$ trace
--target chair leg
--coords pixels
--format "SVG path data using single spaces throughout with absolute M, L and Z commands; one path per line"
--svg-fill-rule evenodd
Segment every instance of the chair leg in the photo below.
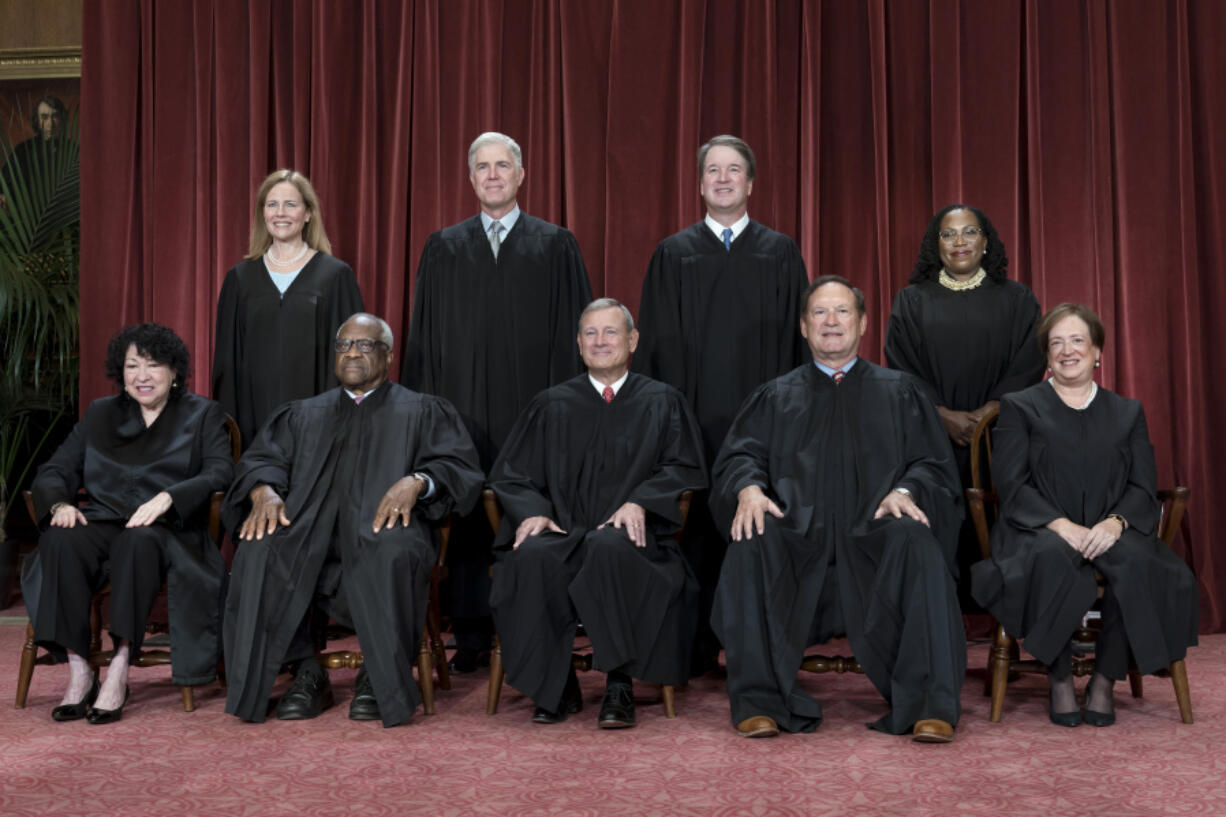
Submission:
M 496 714 L 499 706 L 501 690 L 504 679 L 504 673 L 501 655 L 500 642 L 496 634 L 490 661 L 490 673 L 487 698 L 487 716 Z
M 25 642 L 22 649 L 17 685 L 15 708 L 25 708 L 35 662 L 37 649 L 34 643 L 34 632 L 32 623 L 28 623 Z
M 662 686 L 662 695 L 665 714 L 667 718 L 676 718 L 674 689 L 673 685 L 666 684 Z
M 194 694 L 194 688 L 191 686 L 182 686 L 181 690 L 184 712 L 193 712 L 195 709 Z
M 434 704 L 434 691 L 433 664 L 432 655 L 427 638 L 423 638 L 418 655 L 418 682 L 422 698 L 424 715 L 433 715 L 435 711 Z
M 1132 697 L 1137 698 L 1143 697 L 1143 682 L 1141 674 L 1135 669 L 1130 669 L 1128 673 Z
M 450 674 L 441 632 L 439 617 L 434 605 L 430 604 L 427 610 L 427 639 L 431 647 L 433 661 L 438 679 L 438 688 L 445 690 L 451 690 Z
M 991 681 L 992 687 L 990 717 L 990 722 L 996 723 L 1000 721 L 1002 717 L 1010 663 L 1009 657 L 1013 639 L 1006 634 L 1003 627 L 998 625 L 992 649 L 993 655 L 991 660 L 992 668 Z
M 1169 670 L 1178 704 L 1182 722 L 1186 724 L 1193 723 L 1190 695 L 1185 663 L 1182 659 L 1174 662 L 1169 666 Z

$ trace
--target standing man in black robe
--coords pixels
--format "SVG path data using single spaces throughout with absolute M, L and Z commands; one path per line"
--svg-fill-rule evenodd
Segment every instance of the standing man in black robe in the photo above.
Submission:
M 629 359 L 640 338 L 629 310 L 612 298 L 593 301 L 581 314 L 577 341 L 588 372 L 538 394 L 518 420 L 491 474 L 490 482 L 506 513 L 498 535 L 491 601 L 508 681 L 535 701 L 534 722 L 557 723 L 581 709 L 582 701 L 571 655 L 577 620 L 581 619 L 592 642 L 595 668 L 607 673 L 607 688 L 597 722 L 602 729 L 635 726 L 632 678 L 673 685 L 687 681 L 690 647 L 697 622 L 697 584 L 671 536 L 681 525 L 678 503 L 681 492 L 707 487 L 699 429 L 681 394 L 671 387 L 629 371 Z
M 226 604 L 224 638 L 228 686 L 226 711 L 249 721 L 264 721 L 270 693 L 282 664 L 290 664 L 295 680 L 276 708 L 278 719 L 307 719 L 331 705 L 333 697 L 326 671 L 316 660 L 307 621 L 315 596 L 341 596 L 366 660 L 357 678 L 349 715 L 354 720 L 381 720 L 386 727 L 409 720 L 421 699 L 411 671 L 425 624 L 429 575 L 436 553 L 430 526 L 455 508 L 467 512 L 475 502 L 483 481 L 473 446 L 457 412 L 442 398 L 418 394 L 385 379 L 394 353 L 392 332 L 383 320 L 361 312 L 347 319 L 335 337 L 335 373 L 342 386 L 312 398 L 288 403 L 272 415 L 236 467 L 235 480 L 224 504 L 223 521 L 239 543 Z
M 577 242 L 569 231 L 522 212 L 516 200 L 525 176 L 520 146 L 505 134 L 490 132 L 479 135 L 468 149 L 470 180 L 481 206 L 480 214 L 431 235 L 423 250 L 417 272 L 411 324 L 401 380 L 406 387 L 448 399 L 460 413 L 478 451 L 482 468 L 488 471 L 521 410 L 539 392 L 582 371 L 571 333 L 580 312 L 593 296 Z M 454 521 L 449 554 L 449 613 L 458 648 L 451 665 L 456 672 L 473 672 L 488 655 L 491 633 L 488 602 L 490 552 L 493 534 L 482 511 Z
M 641 290 L 640 323 L 644 340 L 634 358 L 634 370 L 679 388 L 691 406 L 702 429 L 706 461 L 712 463 L 742 402 L 757 386 L 798 366 L 806 357 L 803 341 L 795 332 L 796 304 L 809 279 L 796 242 L 749 218 L 746 210 L 757 170 L 752 148 L 737 136 L 723 135 L 712 138 L 698 150 L 699 191 L 708 209 L 705 219 L 661 241 L 652 258 Z M 723 533 L 717 529 L 703 495 L 692 506 L 683 541 L 683 550 L 697 573 L 702 590 L 701 623 L 693 673 L 697 675 L 716 664 L 720 646 L 706 624 L 726 546 Z
M 752 394 L 735 420 L 713 469 L 713 510 L 732 538 L 717 589 L 712 625 L 726 647 L 731 714 L 738 732 L 750 738 L 814 730 L 821 721 L 821 707 L 796 681 L 806 646 L 845 634 L 866 675 L 892 707 L 872 728 L 929 742 L 949 742 L 960 713 L 959 695 L 966 664 L 966 644 L 956 596 L 954 562 L 961 508 L 958 476 L 948 438 L 937 413 L 917 379 L 856 357 L 867 321 L 862 292 L 837 275 L 818 277 L 806 290 L 800 328 L 814 361 L 766 384 Z

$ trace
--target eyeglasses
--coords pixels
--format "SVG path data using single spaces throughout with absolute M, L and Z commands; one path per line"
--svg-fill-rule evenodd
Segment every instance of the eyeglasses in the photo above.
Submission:
M 333 342 L 334 350 L 338 353 L 343 354 L 347 352 L 355 345 L 362 354 L 370 354 L 375 350 L 377 346 L 387 348 L 387 345 L 381 341 L 370 339 L 364 339 L 338 338 Z
M 942 241 L 949 242 L 954 241 L 959 234 L 967 241 L 973 241 L 983 234 L 983 230 L 975 226 L 967 226 L 960 231 L 949 229 L 940 231 L 938 235 Z

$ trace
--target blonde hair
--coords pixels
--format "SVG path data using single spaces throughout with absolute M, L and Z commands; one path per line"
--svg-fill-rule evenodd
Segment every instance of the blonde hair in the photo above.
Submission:
M 316 251 L 331 254 L 331 246 L 325 231 L 318 198 L 310 182 L 302 173 L 289 169 L 281 169 L 269 174 L 257 190 L 250 240 L 248 259 L 257 259 L 272 245 L 272 237 L 268 232 L 263 213 L 264 206 L 271 189 L 279 183 L 286 182 L 293 184 L 298 190 L 310 216 L 303 229 L 303 237 L 306 244 Z

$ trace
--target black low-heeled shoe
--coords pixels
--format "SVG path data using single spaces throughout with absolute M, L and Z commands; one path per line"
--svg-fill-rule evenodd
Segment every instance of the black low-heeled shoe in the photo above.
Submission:
M 1060 726 L 1069 727 L 1077 727 L 1082 723 L 1084 710 L 1075 710 L 1068 712 L 1056 712 L 1054 709 L 1054 692 L 1049 689 L 1049 717 L 1052 723 Z
M 96 671 L 93 676 L 93 681 L 91 687 L 84 698 L 80 702 L 73 704 L 62 704 L 54 707 L 51 714 L 53 719 L 58 722 L 64 722 L 86 718 L 93 703 L 96 699 L 100 690 L 100 681 Z
M 1082 708 L 1080 712 L 1080 716 L 1083 721 L 1088 724 L 1097 727 L 1104 727 L 1114 725 L 1116 717 L 1114 712 L 1100 712 L 1086 708 Z
M 106 710 L 94 708 L 90 708 L 86 718 L 88 722 L 93 725 L 98 725 L 114 723 L 121 720 L 123 709 L 128 699 L 130 693 L 130 689 L 126 684 L 123 700 L 118 708 L 111 710 Z

